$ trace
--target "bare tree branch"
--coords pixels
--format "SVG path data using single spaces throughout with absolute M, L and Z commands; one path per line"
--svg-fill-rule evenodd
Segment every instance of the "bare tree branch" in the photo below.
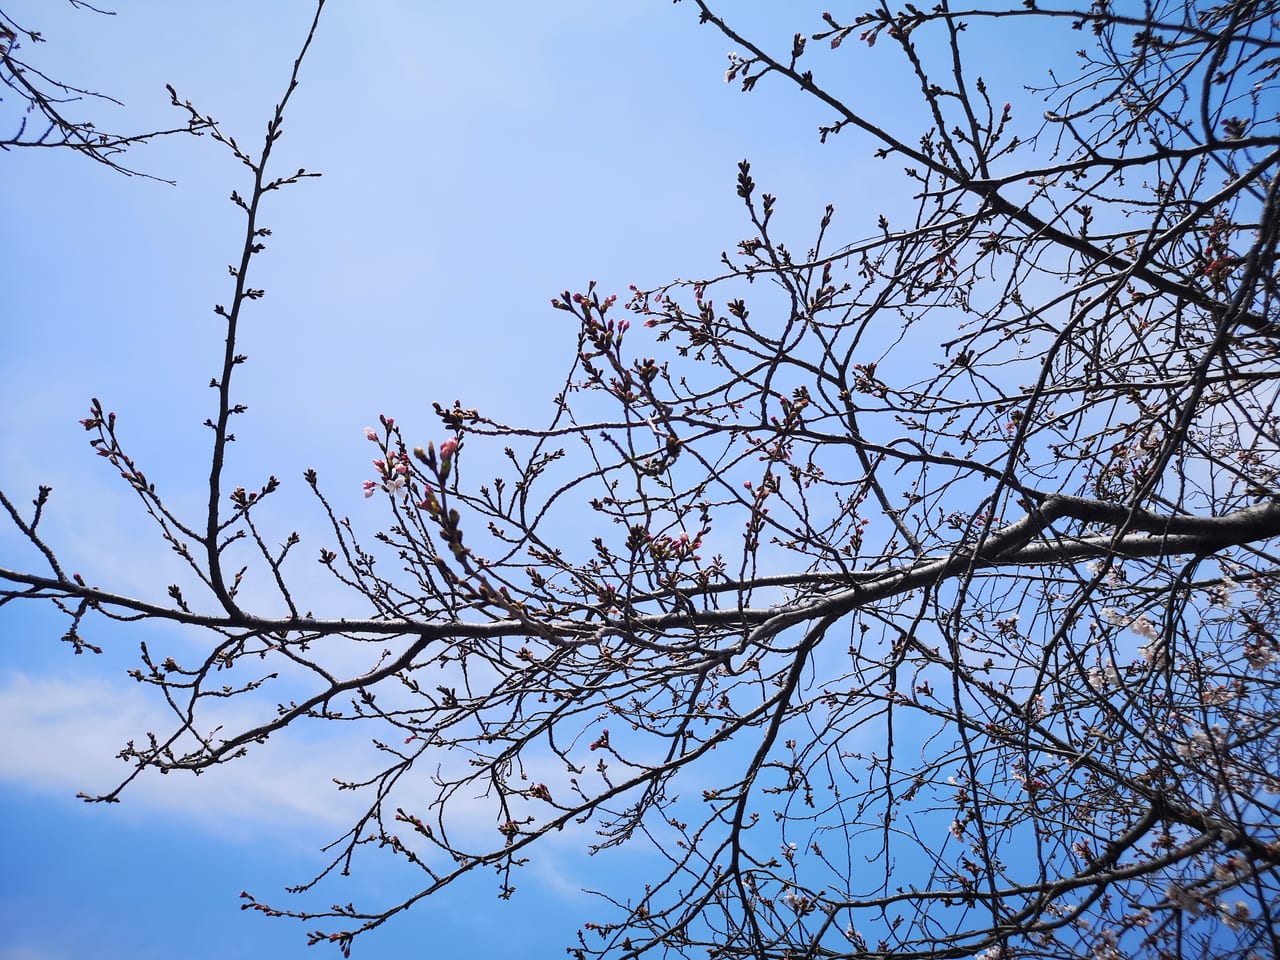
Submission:
M 247 222 L 217 375 L 206 511 L 193 521 L 169 509 L 96 399 L 83 423 L 95 451 L 137 495 L 163 544 L 183 558 L 195 586 L 170 585 L 166 605 L 69 577 L 39 528 L 51 495 L 0 500 L 35 559 L 0 569 L 0 603 L 55 603 L 78 653 L 95 618 L 203 628 L 208 652 L 191 665 L 145 646 L 133 674 L 172 708 L 173 728 L 124 747 L 129 772 L 105 802 L 147 770 L 202 772 L 312 720 L 367 729 L 379 772 L 341 785 L 368 798 L 325 870 L 293 891 L 304 899 L 370 857 L 391 855 L 421 871 L 420 884 L 383 905 L 285 908 L 245 895 L 244 908 L 321 924 L 309 937 L 349 951 L 354 940 L 478 868 L 494 869 L 504 899 L 548 834 L 565 832 L 594 854 L 629 844 L 649 850 L 647 875 L 601 891 L 600 913 L 582 925 L 572 956 L 1003 958 L 1280 956 L 1280 457 L 1276 263 L 1280 231 L 1277 7 L 1247 0 L 1042 8 L 879 7 L 844 23 L 828 13 L 777 55 L 697 0 L 699 16 L 737 46 L 726 75 L 747 89 L 782 79 L 833 112 L 820 138 L 842 133 L 904 168 L 884 179 L 914 205 L 908 220 L 855 225 L 841 242 L 831 206 L 797 256 L 772 222 L 779 200 L 759 190 L 746 160 L 737 173 L 747 232 L 714 277 L 616 297 L 590 286 L 552 300 L 577 335 L 544 425 L 503 424 L 470 407 L 436 405 L 444 439 L 417 447 L 388 416 L 365 434 L 376 451 L 365 491 L 386 509 L 386 527 L 367 539 L 308 473 L 330 535 L 317 557 L 353 605 L 341 619 L 315 617 L 296 590 L 297 533 L 273 545 L 263 518 L 278 479 L 247 490 L 226 476 L 247 303 L 266 195 L 314 174 L 273 175 L 267 167 L 304 60 L 300 54 L 258 154 L 209 129 L 253 174 L 239 205 Z M 1079 52 L 1080 72 L 1038 91 L 1047 109 L 1029 123 L 974 69 L 1011 31 L 1033 24 L 1043 42 Z M 878 116 L 857 90 L 841 93 L 842 66 L 878 43 L 918 98 L 918 114 Z M 504 451 L 505 475 L 476 483 L 468 451 L 486 445 Z M 265 586 L 276 607 L 255 613 L 239 594 L 246 581 Z M 219 708 L 232 698 L 254 717 L 230 729 Z

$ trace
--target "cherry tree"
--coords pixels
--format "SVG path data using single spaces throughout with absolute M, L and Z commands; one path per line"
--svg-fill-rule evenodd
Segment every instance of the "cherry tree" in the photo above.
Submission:
M 742 162 L 736 179 L 745 228 L 714 275 L 648 290 L 567 289 L 550 302 L 576 329 L 541 423 L 508 425 L 486 415 L 482 398 L 436 404 L 437 436 L 407 437 L 391 415 L 366 430 L 372 467 L 363 488 L 387 520 L 372 537 L 348 514 L 359 499 L 306 476 L 331 533 L 307 555 L 296 533 L 276 543 L 270 504 L 281 483 L 229 477 L 225 457 L 241 407 L 234 389 L 269 195 L 309 174 L 272 172 L 271 159 L 303 57 L 255 155 L 184 103 L 182 108 L 249 168 L 244 234 L 216 377 L 207 509 L 196 518 L 173 511 L 130 454 L 124 429 L 97 399 L 82 422 L 94 451 L 135 493 L 159 538 L 190 570 L 159 605 L 68 574 L 40 527 L 52 491 L 0 497 L 35 561 L 0 571 L 0 602 L 51 602 L 67 615 L 66 643 L 90 651 L 93 620 L 155 621 L 204 630 L 206 655 L 191 663 L 145 645 L 133 675 L 173 709 L 172 728 L 129 743 L 124 781 L 94 801 L 116 801 L 144 771 L 199 772 L 235 760 L 292 725 L 339 721 L 365 730 L 378 773 L 341 784 L 367 800 L 325 869 L 285 902 L 245 895 L 244 908 L 306 921 L 311 940 L 341 947 L 466 875 L 484 871 L 509 898 L 544 838 L 561 832 L 603 858 L 621 846 L 646 848 L 649 872 L 617 880 L 568 944 L 571 956 L 874 957 L 1280 956 L 1280 664 L 1277 266 L 1280 8 L 1248 0 L 1209 2 L 892 6 L 824 16 L 787 39 L 747 37 L 703 0 L 689 2 L 733 47 L 725 79 L 746 89 L 783 83 L 830 113 L 819 137 L 850 139 L 879 156 L 901 208 L 843 218 L 831 207 L 798 242 L 778 236 L 775 199 Z M 1024 76 L 1041 110 L 1030 116 L 980 71 L 984 55 L 1027 40 L 1078 54 L 1073 75 Z M 326 883 L 378 856 L 411 864 L 421 880 L 393 903 L 324 906 Z M 917 93 L 918 110 L 906 116 L 841 83 L 848 60 L 866 62 Z M 318 559 L 351 603 L 344 618 L 314 617 L 294 585 L 299 565 Z M 468 465 L 481 450 L 501 451 L 506 471 L 477 477 Z M 220 725 L 229 700 L 257 719 L 234 729 Z M 247 583 L 275 596 L 263 609 L 241 601 Z

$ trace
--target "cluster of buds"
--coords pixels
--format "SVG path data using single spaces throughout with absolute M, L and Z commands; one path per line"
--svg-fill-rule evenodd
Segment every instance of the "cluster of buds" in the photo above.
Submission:
M 877 365 L 874 361 L 866 364 L 855 363 L 852 368 L 852 376 L 853 386 L 856 391 L 870 394 L 881 399 L 887 397 L 888 389 L 886 384 L 875 376 Z
M 384 429 L 384 435 L 381 439 L 373 427 L 365 427 L 364 434 L 367 440 L 379 444 L 383 449 L 383 457 L 373 459 L 372 463 L 379 477 L 375 480 L 364 480 L 363 485 L 364 498 L 371 498 L 378 489 L 393 494 L 406 491 L 409 471 L 409 463 L 407 455 L 402 451 L 390 450 L 390 433 L 394 425 L 394 419 L 385 416 L 380 419 Z
M 507 840 L 508 845 L 519 835 L 523 826 L 533 821 L 533 818 L 528 818 L 522 821 L 512 820 L 508 820 L 498 825 L 498 830 Z
M 746 542 L 749 550 L 753 550 L 758 546 L 760 533 L 763 531 L 770 508 L 764 505 L 770 494 L 778 492 L 779 484 L 777 476 L 770 471 L 765 474 L 761 483 L 753 488 L 751 481 L 744 481 L 744 488 L 753 491 L 753 499 L 751 513 L 746 522 Z M 763 456 L 759 459 L 773 459 L 772 454 L 768 457 Z
M 787 906 L 800 916 L 805 916 L 814 910 L 814 904 L 810 897 L 792 892 L 790 892 L 783 897 L 783 900 Z
M 383 456 L 372 461 L 377 473 L 377 479 L 364 481 L 364 494 L 367 499 L 380 489 L 388 493 L 416 497 L 415 505 L 437 523 L 447 546 L 456 560 L 465 561 L 470 551 L 463 546 L 459 515 L 457 509 L 448 509 L 444 487 L 456 464 L 460 448 L 460 436 L 447 438 L 437 447 L 431 442 L 426 448 L 414 447 L 413 456 L 426 470 L 426 476 L 413 473 L 410 458 L 394 427 L 394 419 L 381 417 L 384 432 L 381 437 L 371 426 L 365 429 L 365 438 L 382 446 Z M 461 415 L 471 416 L 472 411 L 462 411 Z M 321 557 L 326 562 L 331 562 L 332 558 Z
M 1232 253 L 1229 247 L 1229 238 L 1235 229 L 1224 213 L 1218 212 L 1206 232 L 1206 241 L 1203 253 L 1204 264 L 1203 273 L 1215 290 L 1220 290 L 1224 285 L 1229 275 L 1243 261 Z
M 432 837 L 432 830 L 418 816 L 406 812 L 403 808 L 397 807 L 395 814 L 395 820 L 409 824 L 419 833 L 428 837 Z
M 246 510 L 260 499 L 278 489 L 279 482 L 276 477 L 271 476 L 263 487 L 258 491 L 248 491 L 243 487 L 236 487 L 230 495 L 231 503 L 241 510 Z
M 423 509 L 440 525 L 440 531 L 454 558 L 461 562 L 471 551 L 462 545 L 462 529 L 457 509 L 445 509 L 436 497 L 433 489 L 426 485 L 418 508 Z M 420 447 L 413 448 L 413 457 L 434 474 L 439 483 L 443 496 L 444 485 L 457 459 L 458 440 L 451 437 L 440 444 L 439 456 L 436 456 L 435 444 L 427 443 L 425 451 Z
M 364 497 L 370 498 L 378 488 L 390 493 L 403 492 L 406 486 L 406 479 L 409 469 L 407 454 L 399 453 L 390 455 L 385 459 L 377 458 L 372 461 L 373 465 L 380 475 L 380 481 L 368 480 L 363 482 Z
M 695 552 L 702 546 L 701 530 L 697 536 L 691 538 L 687 532 L 681 532 L 678 537 L 663 536 L 653 537 L 651 534 L 648 538 L 648 548 L 651 554 L 657 559 L 681 559 L 689 556 L 696 561 L 700 559 Z
M 661 368 L 652 358 L 636 361 L 628 367 L 622 352 L 623 339 L 630 327 L 630 321 L 610 318 L 608 314 L 617 302 L 617 295 L 601 297 L 596 293 L 594 280 L 586 293 L 571 294 L 567 291 L 552 301 L 553 307 L 573 313 L 581 323 L 579 360 L 591 384 L 607 390 L 626 406 L 643 402 L 658 406 L 649 386 L 659 375 Z M 634 309 L 634 300 L 627 308 Z

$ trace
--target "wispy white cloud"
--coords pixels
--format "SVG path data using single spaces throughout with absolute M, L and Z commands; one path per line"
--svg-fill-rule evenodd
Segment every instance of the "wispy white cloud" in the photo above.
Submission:
M 6 747 L 0 754 L 0 778 L 36 791 L 97 793 L 112 788 L 129 770 L 115 755 L 129 739 L 142 739 L 148 731 L 163 732 L 173 723 L 144 687 L 98 680 L 76 682 L 11 673 L 0 680 L 0 727 L 6 731 Z M 125 799 L 141 811 L 176 816 L 215 833 L 245 836 L 267 827 L 276 832 L 282 825 L 295 825 L 300 831 L 348 824 L 359 798 L 339 793 L 331 777 L 357 765 L 358 740 L 300 746 L 296 738 L 283 737 L 255 749 L 249 756 L 198 777 L 145 775 L 126 790 Z

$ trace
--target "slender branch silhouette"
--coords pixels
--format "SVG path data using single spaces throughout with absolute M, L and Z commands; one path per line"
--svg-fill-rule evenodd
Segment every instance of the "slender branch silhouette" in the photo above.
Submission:
M 1245 0 L 1042 6 L 1038 1 L 980 9 L 881 5 L 846 22 L 828 13 L 775 55 L 700 0 L 698 14 L 733 43 L 728 81 L 787 83 L 831 112 L 819 135 L 868 143 L 915 211 L 898 223 L 885 214 L 837 241 L 833 206 L 798 248 L 785 243 L 772 222 L 780 201 L 759 189 L 745 160 L 737 173 L 746 229 L 716 276 L 618 296 L 590 286 L 552 300 L 577 331 L 543 427 L 504 424 L 458 402 L 436 405 L 443 439 L 418 445 L 388 416 L 366 432 L 374 454 L 365 493 L 384 504 L 386 529 L 367 539 L 313 472 L 306 477 L 331 530 L 317 557 L 351 601 L 350 617 L 314 617 L 294 588 L 298 535 L 273 546 L 259 524 L 280 481 L 246 489 L 226 476 L 245 318 L 267 194 L 314 174 L 274 175 L 268 165 L 304 60 L 301 55 L 256 155 L 209 130 L 250 168 L 245 238 L 227 307 L 205 515 L 179 517 L 130 455 L 119 423 L 96 399 L 83 423 L 95 451 L 135 492 L 162 541 L 188 564 L 193 586 L 171 585 L 165 606 L 69 576 L 39 529 L 51 492 L 0 502 L 35 552 L 31 568 L 0 569 L 0 602 L 52 602 L 68 615 L 67 643 L 89 650 L 92 619 L 164 621 L 205 630 L 207 654 L 187 665 L 144 646 L 134 675 L 173 707 L 173 726 L 124 748 L 130 771 L 106 802 L 147 770 L 198 772 L 237 759 L 285 728 L 316 720 L 367 729 L 379 772 L 341 785 L 367 796 L 367 807 L 299 895 L 380 855 L 420 869 L 420 884 L 391 904 L 287 907 L 245 894 L 244 908 L 302 919 L 340 949 L 468 873 L 494 870 L 506 898 L 545 837 L 563 830 L 594 854 L 629 844 L 650 850 L 649 874 L 617 880 L 569 949 L 575 957 L 1280 957 L 1280 720 L 1277 245 L 1279 139 L 1277 6 Z M 1080 71 L 1039 91 L 1044 113 L 1026 120 L 978 74 L 983 54 L 1031 30 L 1039 42 L 1079 50 Z M 840 92 L 841 64 L 872 49 L 919 93 L 916 114 L 883 113 L 864 91 Z M 504 450 L 505 475 L 479 480 L 467 471 L 472 449 Z M 227 730 L 212 720 L 229 697 L 257 710 L 255 721 Z M 240 599 L 245 582 L 275 595 L 258 613 Z

